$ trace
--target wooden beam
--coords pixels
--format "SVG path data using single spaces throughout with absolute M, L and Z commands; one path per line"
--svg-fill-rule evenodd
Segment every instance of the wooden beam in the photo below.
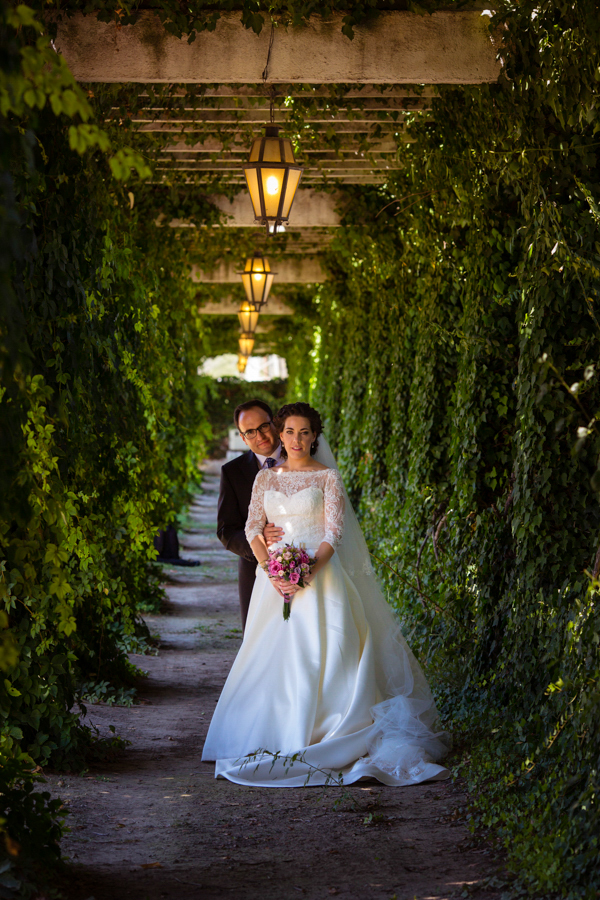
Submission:
M 318 257 L 303 256 L 282 258 L 271 262 L 275 276 L 275 283 L 322 283 L 327 279 Z M 222 262 L 216 269 L 209 272 L 202 271 L 198 265 L 192 265 L 191 277 L 194 282 L 209 284 L 241 283 L 240 272 L 243 266 L 243 260 L 228 261 Z
M 338 83 L 397 84 L 480 83 L 497 81 L 500 67 L 488 28 L 489 18 L 478 11 L 447 11 L 424 15 L 407 12 L 381 12 L 370 24 L 356 27 L 354 41 L 349 41 L 341 32 L 344 13 L 340 12 L 327 19 L 313 16 L 304 27 L 277 28 L 269 63 L 269 82 L 274 83 Z M 269 45 L 270 29 L 265 27 L 259 36 L 242 26 L 238 14 L 228 13 L 219 18 L 214 32 L 200 32 L 192 43 L 168 34 L 154 12 L 141 12 L 137 24 L 117 28 L 114 23 L 101 23 L 94 17 L 78 13 L 59 22 L 55 44 L 77 79 L 84 82 L 104 82 L 256 84 L 261 82 Z
M 201 302 L 199 306 L 199 313 L 207 315 L 236 315 L 239 309 L 241 301 L 239 297 L 228 297 L 217 301 Z M 271 295 L 260 316 L 293 315 L 294 311 L 281 300 L 275 296 Z

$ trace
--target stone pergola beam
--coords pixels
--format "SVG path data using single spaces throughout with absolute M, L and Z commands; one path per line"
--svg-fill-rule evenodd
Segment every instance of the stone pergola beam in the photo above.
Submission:
M 326 275 L 317 256 L 285 257 L 271 263 L 277 284 L 286 283 L 323 283 L 326 279 Z M 192 265 L 191 277 L 194 282 L 208 284 L 241 284 L 240 273 L 243 267 L 244 260 L 224 261 L 214 270 L 209 272 L 202 271 L 198 265 Z
M 269 82 L 274 83 L 326 84 L 330 83 L 471 84 L 497 81 L 501 67 L 488 29 L 489 18 L 478 11 L 444 11 L 422 16 L 407 12 L 381 12 L 371 23 L 356 28 L 354 40 L 350 41 L 342 34 L 343 12 L 326 19 L 313 15 L 304 27 L 277 28 L 269 63 Z M 113 23 L 100 23 L 96 17 L 78 13 L 59 22 L 55 46 L 62 53 L 75 77 L 81 82 L 103 82 L 256 84 L 261 83 L 269 46 L 270 28 L 264 28 L 259 36 L 242 26 L 237 13 L 220 16 L 214 32 L 199 32 L 193 44 L 168 34 L 155 14 L 142 11 L 136 25 L 118 27 Z
M 237 315 L 241 302 L 239 297 L 228 297 L 217 301 L 201 304 L 198 309 L 201 314 L 210 315 Z M 284 301 L 270 294 L 268 302 L 261 312 L 261 318 L 265 316 L 288 315 L 293 315 L 294 311 L 291 307 L 287 306 Z
M 290 224 L 294 229 L 305 228 L 319 228 L 336 227 L 340 225 L 340 215 L 338 208 L 343 199 L 334 193 L 327 193 L 304 189 L 299 189 L 296 195 L 293 207 L 293 218 Z M 210 196 L 206 198 L 228 217 L 224 224 L 233 227 L 252 227 L 256 226 L 252 204 L 247 191 L 236 194 L 232 202 L 224 195 Z

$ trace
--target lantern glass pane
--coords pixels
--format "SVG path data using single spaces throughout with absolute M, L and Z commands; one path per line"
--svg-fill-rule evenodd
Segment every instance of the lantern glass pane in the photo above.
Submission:
M 265 206 L 264 215 L 268 218 L 276 218 L 279 213 L 279 206 L 284 176 L 285 170 L 284 168 L 261 167 L 260 174 L 263 187 L 264 199 Z
M 260 148 L 262 143 L 264 139 L 263 137 L 259 137 L 254 139 L 250 153 L 249 162 L 257 162 L 260 157 Z
M 259 317 L 259 311 L 250 303 L 244 302 L 241 306 L 238 312 L 238 317 L 241 329 L 244 332 L 255 332 Z
M 266 280 L 263 297 L 263 303 L 267 302 L 270 291 L 274 278 L 274 274 L 269 274 L 266 276 Z
M 262 304 L 266 280 L 267 276 L 263 273 L 253 273 L 251 276 L 252 289 L 255 303 Z
M 245 271 L 249 272 L 250 271 L 257 273 L 270 272 L 270 265 L 268 259 L 260 255 L 248 258 L 246 262 Z
M 263 139 L 264 140 L 263 149 L 263 156 L 262 161 L 267 163 L 272 162 L 279 163 L 283 162 L 281 154 L 280 138 L 270 138 L 268 137 Z
M 252 352 L 254 345 L 254 339 L 253 335 L 249 334 L 242 334 L 239 339 L 239 349 L 241 354 L 245 356 L 250 356 Z
M 289 218 L 290 211 L 302 174 L 302 169 L 290 169 L 289 172 L 286 188 L 285 195 L 283 199 L 281 217 L 285 219 Z
M 252 167 L 244 167 L 244 171 L 251 200 L 253 207 L 255 218 L 261 218 L 262 214 L 261 209 L 260 197 L 258 181 L 258 173 L 256 169 Z
M 243 273 L 241 276 L 242 280 L 248 303 L 253 304 L 254 306 L 255 301 L 254 297 L 252 279 L 250 273 Z
M 289 139 L 284 139 L 283 142 L 284 147 L 283 148 L 284 152 L 282 161 L 294 165 L 295 162 L 292 144 Z

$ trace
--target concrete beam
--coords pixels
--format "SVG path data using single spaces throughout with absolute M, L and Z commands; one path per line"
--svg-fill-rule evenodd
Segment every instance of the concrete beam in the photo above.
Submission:
M 199 306 L 199 313 L 206 315 L 237 315 L 241 302 L 240 297 L 228 297 L 216 302 L 208 302 Z M 281 300 L 275 296 L 271 295 L 260 316 L 291 315 L 293 315 L 295 311 Z
M 274 83 L 389 83 L 400 84 L 479 83 L 496 81 L 501 68 L 488 29 L 489 18 L 478 11 L 438 12 L 428 15 L 394 11 L 380 13 L 371 23 L 356 28 L 354 40 L 350 42 L 341 32 L 343 12 L 328 19 L 312 16 L 306 26 L 276 30 L 269 66 L 269 82 Z M 55 44 L 77 79 L 84 82 L 240 83 L 256 84 L 261 82 L 269 45 L 270 29 L 265 27 L 259 35 L 242 27 L 237 13 L 220 16 L 214 32 L 200 32 L 192 44 L 168 34 L 155 14 L 142 11 L 136 25 L 117 28 L 114 23 L 101 23 L 94 17 L 77 13 L 59 23 Z
M 327 279 L 318 257 L 303 256 L 282 258 L 276 261 L 270 259 L 275 275 L 275 284 L 288 283 L 321 283 Z M 224 261 L 214 270 L 210 272 L 203 272 L 197 264 L 192 266 L 191 277 L 194 282 L 208 284 L 241 283 L 240 273 L 243 266 L 243 260 Z M 266 256 L 269 257 L 268 248 Z
M 307 189 L 299 189 L 295 198 L 292 210 L 292 219 L 291 224 L 294 229 L 301 228 L 322 227 L 337 227 L 340 223 L 340 215 L 338 207 L 342 201 L 341 197 L 333 193 L 319 192 Z M 232 227 L 248 227 L 255 226 L 254 214 L 248 191 L 236 194 L 232 203 L 224 195 L 210 196 L 206 198 L 228 217 L 225 224 Z

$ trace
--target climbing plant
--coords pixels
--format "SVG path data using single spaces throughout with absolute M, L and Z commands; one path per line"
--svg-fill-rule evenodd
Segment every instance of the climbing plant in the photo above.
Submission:
M 472 824 L 489 826 L 503 843 L 521 888 L 536 896 L 595 897 L 598 891 L 599 579 L 598 294 L 600 264 L 597 96 L 600 73 L 595 3 L 502 1 L 491 23 L 503 37 L 503 75 L 496 85 L 441 87 L 431 117 L 415 112 L 410 119 L 411 142 L 398 141 L 399 169 L 382 188 L 347 188 L 345 224 L 325 253 L 329 282 L 285 294 L 296 315 L 280 319 L 259 344 L 289 361 L 288 399 L 309 398 L 321 411 L 389 596 L 432 674 L 444 715 L 458 740 L 460 767 L 472 787 Z M 197 290 L 187 276 L 191 263 L 251 252 L 253 242 L 235 229 L 221 228 L 210 193 L 234 191 L 227 178 L 194 178 L 175 170 L 157 178 L 159 155 L 173 137 L 134 130 L 137 112 L 152 107 L 176 119 L 214 101 L 195 86 L 76 86 L 32 12 L 3 5 L 2 14 L 0 277 L 3 453 L 1 469 L 2 617 L 3 796 L 11 802 L 31 785 L 31 762 L 72 762 L 90 739 L 72 710 L 87 681 L 106 677 L 117 691 L 134 683 L 124 651 L 143 647 L 144 631 L 136 613 L 159 596 L 150 561 L 152 533 L 180 508 L 208 433 L 204 416 L 216 397 L 195 374 L 200 357 L 232 348 L 232 317 L 200 317 L 197 307 L 222 295 L 223 288 Z M 211 29 L 230 4 L 192 7 L 148 3 L 174 35 Z M 47 825 L 48 847 L 57 851 L 56 811 L 46 800 L 7 820 L 7 853 Z M 232 11 L 257 32 L 271 21 L 301 23 L 321 5 L 241 3 Z M 335 139 L 304 127 L 315 99 L 307 87 L 303 96 L 277 98 L 290 110 L 289 132 L 298 146 L 336 149 Z M 141 7 L 108 3 L 51 5 L 54 13 L 95 12 L 118 27 L 134 21 Z M 429 12 L 438 5 L 343 3 L 345 33 L 384 6 Z M 328 107 L 333 116 L 344 103 L 344 91 L 332 87 Z M 205 135 L 227 142 L 227 134 L 212 126 Z M 170 229 L 172 217 L 197 227 Z
M 598 535 L 598 336 L 597 306 L 600 269 L 598 127 L 595 111 L 599 74 L 598 44 L 588 38 L 595 11 L 592 4 L 547 3 L 504 5 L 495 20 L 505 29 L 504 74 L 497 86 L 441 88 L 431 119 L 415 116 L 410 130 L 415 142 L 399 149 L 404 166 L 385 191 L 359 192 L 329 256 L 330 279 L 313 322 L 313 354 L 306 356 L 312 401 L 324 411 L 351 494 L 358 504 L 388 593 L 434 674 L 444 710 L 464 750 L 464 770 L 473 791 L 473 822 L 494 827 L 522 886 L 535 894 L 593 898 L 597 891 L 599 698 Z
M 108 683 L 116 699 L 133 686 L 140 673 L 127 659 L 127 652 L 144 652 L 149 634 L 138 612 L 159 604 L 158 572 L 153 569 L 153 534 L 173 517 L 187 499 L 209 431 L 203 415 L 204 386 L 196 374 L 204 340 L 192 283 L 185 272 L 186 246 L 177 232 L 160 232 L 147 217 L 148 195 L 141 180 L 151 173 L 145 161 L 118 136 L 88 121 L 94 116 L 87 97 L 52 48 L 30 9 L 1 5 L 0 208 L 2 307 L 0 311 L 0 427 L 2 432 L 0 507 L 1 690 L 0 695 L 0 821 L 6 853 L 27 874 L 28 861 L 42 867 L 59 858 L 60 802 L 33 790 L 36 765 L 80 766 L 88 751 L 106 752 L 79 718 L 83 697 L 96 682 Z

